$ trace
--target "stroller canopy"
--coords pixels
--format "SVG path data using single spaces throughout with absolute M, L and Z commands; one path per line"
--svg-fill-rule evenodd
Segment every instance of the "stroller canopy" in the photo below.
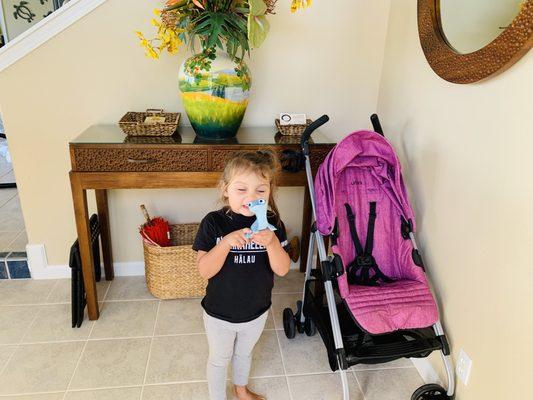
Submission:
M 415 223 L 412 209 L 409 203 L 401 172 L 401 165 L 391 145 L 384 137 L 373 131 L 357 131 L 349 135 L 336 145 L 334 149 L 330 152 L 319 169 L 315 179 L 316 213 L 317 227 L 321 234 L 328 235 L 333 231 L 335 220 L 335 196 L 337 179 L 345 169 L 352 166 L 357 167 L 368 168 L 376 179 L 399 213 L 407 221 L 411 220 L 415 232 Z

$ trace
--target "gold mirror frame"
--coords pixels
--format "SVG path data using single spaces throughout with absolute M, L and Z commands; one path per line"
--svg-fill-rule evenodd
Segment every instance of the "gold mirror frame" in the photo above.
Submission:
M 495 39 L 484 47 L 472 53 L 462 54 L 456 52 L 448 42 L 443 32 L 440 13 L 440 0 L 418 0 L 418 27 L 420 42 L 426 58 L 432 69 L 441 77 L 449 82 L 463 84 L 476 82 L 501 73 L 520 59 L 533 46 L 533 0 L 527 0 L 519 13 L 508 27 Z

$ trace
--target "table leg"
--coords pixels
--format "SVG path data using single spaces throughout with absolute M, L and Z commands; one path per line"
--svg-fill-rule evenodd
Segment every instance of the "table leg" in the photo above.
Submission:
M 110 233 L 107 195 L 107 191 L 104 189 L 96 189 L 95 192 L 96 196 L 97 210 L 99 219 L 102 250 L 106 280 L 110 281 L 114 279 L 114 271 L 112 259 L 111 237 Z
M 90 320 L 95 320 L 99 318 L 99 314 L 97 294 L 94 274 L 93 259 L 90 242 L 90 231 L 87 202 L 86 191 L 82 188 L 77 174 L 70 172 L 71 187 L 75 216 L 82 266 L 84 283 L 87 299 L 88 316 Z
M 311 227 L 312 215 L 312 211 L 310 195 L 309 189 L 307 185 L 305 185 L 303 205 L 302 228 L 301 238 L 300 259 L 300 272 L 305 272 L 306 267 L 307 263 L 307 258 L 309 246 L 310 231 Z

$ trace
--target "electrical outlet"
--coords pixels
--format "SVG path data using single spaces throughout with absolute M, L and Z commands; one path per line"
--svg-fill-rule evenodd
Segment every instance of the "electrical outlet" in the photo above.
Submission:
M 460 351 L 456 366 L 456 373 L 458 377 L 464 384 L 466 386 L 468 383 L 469 378 L 472 366 L 472 361 L 461 347 Z

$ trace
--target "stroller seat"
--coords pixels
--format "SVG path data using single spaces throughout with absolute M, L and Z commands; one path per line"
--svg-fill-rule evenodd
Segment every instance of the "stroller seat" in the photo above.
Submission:
M 438 319 L 437 309 L 432 295 L 426 283 L 406 279 L 396 281 L 378 286 L 372 286 L 350 285 L 348 296 L 344 300 L 358 324 L 370 333 L 392 332 L 401 329 L 406 329 L 430 326 Z
M 348 137 L 336 147 L 321 166 L 317 175 L 317 227 L 322 234 L 333 234 L 336 239 L 331 251 L 341 258 L 345 273 L 337 278 L 339 292 L 357 325 L 366 332 L 372 334 L 383 334 L 401 330 L 431 327 L 438 319 L 438 311 L 421 263 L 417 264 L 412 243 L 408 236 L 403 235 L 403 221 L 411 221 L 412 229 L 416 228 L 412 209 L 408 201 L 400 170 L 399 162 L 386 140 L 373 132 L 360 131 Z M 364 271 L 365 259 L 374 269 Z
M 379 133 L 368 131 L 354 132 L 338 143 L 321 164 L 313 181 L 307 140 L 313 130 L 327 121 L 327 116 L 323 116 L 306 128 L 301 140 L 315 221 L 312 226 L 309 245 L 303 299 L 297 302 L 296 314 L 289 308 L 283 309 L 283 328 L 288 339 L 294 338 L 297 332 L 312 336 L 318 331 L 325 345 L 331 370 L 340 372 L 344 400 L 350 399 L 346 372 L 352 365 L 385 363 L 402 358 L 426 358 L 434 351 L 440 351 L 444 361 L 448 378 L 448 390 L 437 384 L 424 384 L 413 393 L 411 400 L 454 399 L 454 380 L 449 345 L 439 320 L 438 309 L 425 273 L 425 267 L 415 240 L 416 224 L 402 176 L 400 163 L 390 143 Z M 314 245 L 317 245 L 320 268 L 313 268 Z M 371 118 L 377 132 L 382 132 L 375 114 Z M 322 237 L 327 237 L 331 246 L 330 254 Z

